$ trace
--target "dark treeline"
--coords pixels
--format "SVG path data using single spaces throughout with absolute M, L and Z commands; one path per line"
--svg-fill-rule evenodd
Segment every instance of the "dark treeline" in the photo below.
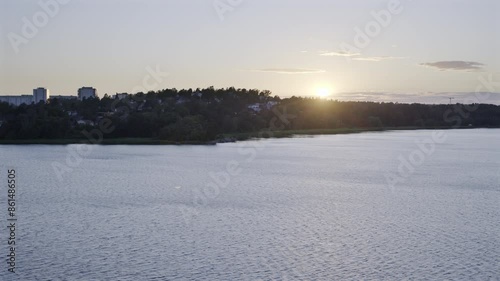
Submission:
M 10 140 L 29 139 L 84 139 L 83 132 L 98 129 L 103 124 L 112 129 L 103 133 L 105 138 L 150 138 L 180 142 L 216 140 L 225 134 L 249 133 L 271 128 L 276 129 L 270 125 L 285 114 L 288 120 L 280 124 L 279 130 L 335 129 L 340 128 L 395 128 L 400 127 L 433 128 L 471 126 L 476 127 L 500 127 L 500 106 L 484 104 L 462 105 L 437 105 L 361 102 L 346 102 L 296 97 L 282 99 L 266 91 L 229 88 L 217 89 L 211 88 L 190 90 L 167 89 L 155 92 L 122 95 L 120 99 L 106 95 L 100 99 L 73 100 L 65 99 L 52 99 L 47 103 L 32 104 L 15 107 L 5 103 L 0 103 L 0 139 Z

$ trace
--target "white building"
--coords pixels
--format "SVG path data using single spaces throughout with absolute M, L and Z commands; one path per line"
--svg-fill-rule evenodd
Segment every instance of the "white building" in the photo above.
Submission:
M 38 103 L 42 101 L 45 103 L 48 100 L 49 96 L 49 90 L 44 88 L 39 87 L 39 88 L 33 90 L 33 101 L 34 103 Z
M 81 100 L 91 98 L 96 98 L 97 96 L 97 91 L 95 88 L 89 87 L 83 87 L 79 89 L 78 90 L 78 99 Z
M 0 96 L 0 102 L 6 102 L 10 104 L 15 106 L 19 106 L 23 104 L 29 105 L 33 103 L 38 103 L 42 101 L 46 103 L 49 97 L 49 90 L 44 88 L 38 88 L 33 90 L 33 95 L 29 95 L 9 96 Z
M 27 105 L 32 104 L 34 100 L 32 95 L 22 95 L 18 96 L 0 96 L 0 102 L 5 102 L 15 106 L 20 106 L 21 104 L 25 104 Z

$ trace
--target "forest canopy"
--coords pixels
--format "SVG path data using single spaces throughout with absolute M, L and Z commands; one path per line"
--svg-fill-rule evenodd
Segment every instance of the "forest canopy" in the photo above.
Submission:
M 93 130 L 105 123 L 108 129 L 103 138 L 149 138 L 179 142 L 202 142 L 216 140 L 227 134 L 239 134 L 257 132 L 263 130 L 293 131 L 318 129 L 367 128 L 447 128 L 470 127 L 500 127 L 500 106 L 488 104 L 443 104 L 439 105 L 341 101 L 299 97 L 281 98 L 268 91 L 228 88 L 220 89 L 208 88 L 202 89 L 166 89 L 154 92 L 108 96 L 83 100 L 54 98 L 45 103 L 16 106 L 0 102 L 0 139 L 9 140 L 36 139 L 85 139 L 83 132 Z M 279 126 L 274 125 L 277 121 L 281 122 Z M 281 120 L 284 114 L 287 120 Z

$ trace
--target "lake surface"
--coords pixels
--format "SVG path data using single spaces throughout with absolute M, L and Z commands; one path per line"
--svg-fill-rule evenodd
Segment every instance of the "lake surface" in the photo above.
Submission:
M 457 280 L 500 280 L 500 130 L 472 129 L 440 131 L 405 131 L 292 138 L 223 144 L 215 146 L 44 146 L 0 146 L 0 220 L 7 226 L 7 168 L 15 168 L 17 179 L 16 275 L 7 272 L 6 261 L 0 264 L 0 280 L 350 280 L 450 279 Z M 8 230 L 3 226 L 0 235 L 0 255 L 6 258 Z M 77 150 L 88 155 L 79 159 Z

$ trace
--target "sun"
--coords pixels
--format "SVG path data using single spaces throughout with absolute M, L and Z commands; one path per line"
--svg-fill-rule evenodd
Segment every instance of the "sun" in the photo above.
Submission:
M 327 88 L 318 88 L 316 91 L 316 96 L 321 98 L 325 98 L 331 95 L 331 90 Z

